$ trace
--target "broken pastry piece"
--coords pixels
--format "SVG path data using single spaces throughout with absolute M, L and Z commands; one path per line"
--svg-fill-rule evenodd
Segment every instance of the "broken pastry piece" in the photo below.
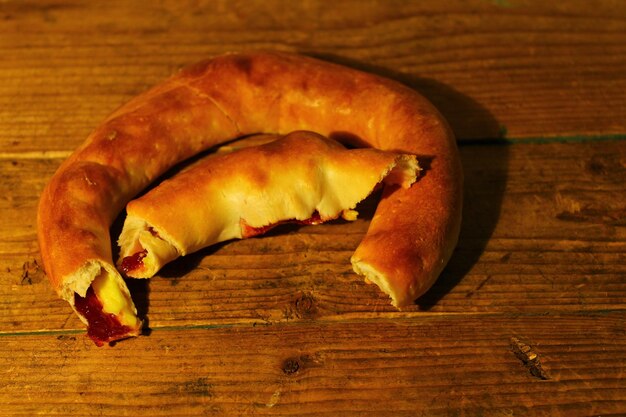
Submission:
M 71 157 L 59 169 L 42 194 L 38 215 L 39 231 L 39 242 L 43 263 L 52 286 L 62 298 L 70 304 L 83 323 L 88 324 L 88 335 L 99 346 L 111 342 L 141 334 L 142 321 L 137 317 L 135 306 L 124 280 L 111 261 L 111 249 L 109 226 L 121 206 L 117 197 L 112 195 L 121 190 L 113 184 L 116 179 L 102 164 L 83 161 L 77 164 Z M 69 246 L 74 250 L 73 256 L 65 256 Z
M 121 249 L 119 268 L 128 276 L 138 278 L 150 278 L 167 263 L 177 258 L 219 242 L 256 236 L 281 223 L 318 224 L 341 217 L 347 220 L 356 220 L 357 212 L 353 209 L 382 182 L 408 188 L 415 182 L 420 169 L 415 156 L 369 148 L 359 149 L 347 149 L 337 142 L 312 132 L 297 131 L 269 143 L 228 153 L 211 156 L 164 182 L 140 198 L 132 201 L 127 206 L 127 217 L 118 242 Z
M 87 289 L 83 296 L 75 292 L 73 307 L 83 322 L 88 325 L 88 335 L 98 346 L 125 338 L 139 335 L 141 331 L 142 321 L 138 319 L 136 309 L 128 292 L 125 285 L 121 286 L 117 281 L 122 279 L 118 272 L 112 273 L 102 270 Z

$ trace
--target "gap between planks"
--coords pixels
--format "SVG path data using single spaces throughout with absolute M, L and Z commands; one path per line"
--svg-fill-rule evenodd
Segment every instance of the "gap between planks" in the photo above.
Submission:
M 45 159 L 64 159 L 70 156 L 73 151 L 26 151 L 24 152 L 0 152 L 0 159 L 8 160 L 12 160 Z
M 345 324 L 370 324 L 380 322 L 388 322 L 392 319 L 394 324 L 423 324 L 429 322 L 460 318 L 467 319 L 485 318 L 500 319 L 518 319 L 538 317 L 603 317 L 615 314 L 626 314 L 626 308 L 586 311 L 561 312 L 435 312 L 404 313 L 400 312 L 376 313 L 367 314 L 359 313 L 348 313 L 335 316 L 327 316 L 314 319 L 289 320 L 270 322 L 252 320 L 248 319 L 229 323 L 200 324 L 155 326 L 144 329 L 144 333 L 141 337 L 148 337 L 155 332 L 160 332 L 194 330 L 231 329 L 253 327 L 294 327 L 299 326 Z M 86 327 L 75 329 L 37 330 L 15 331 L 10 332 L 0 331 L 0 338 L 11 337 L 52 336 L 75 335 L 86 334 Z

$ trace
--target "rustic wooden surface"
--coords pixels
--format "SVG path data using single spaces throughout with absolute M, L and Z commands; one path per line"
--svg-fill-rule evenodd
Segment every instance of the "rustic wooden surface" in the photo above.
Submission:
M 314 416 L 601 416 L 626 415 L 626 2 L 551 2 L 514 0 L 427 2 L 395 1 L 241 1 L 77 2 L 73 1 L 0 1 L 0 400 L 0 416 L 112 416 L 271 415 Z M 132 284 L 141 312 L 148 317 L 150 335 L 97 349 L 85 336 L 81 323 L 51 289 L 40 266 L 34 217 L 40 191 L 61 162 L 111 110 L 183 65 L 224 51 L 253 48 L 298 51 L 393 77 L 425 93 L 448 118 L 459 140 L 466 176 L 464 221 L 460 242 L 449 265 L 432 290 L 406 311 L 397 312 L 379 291 L 352 273 L 348 260 L 367 227 L 375 200 L 364 203 L 362 220 L 311 227 L 284 227 L 265 237 L 224 244 L 174 263 L 153 279 Z

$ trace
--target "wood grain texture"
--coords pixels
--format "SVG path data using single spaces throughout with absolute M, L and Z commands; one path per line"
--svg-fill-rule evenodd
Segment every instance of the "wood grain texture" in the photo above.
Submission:
M 50 416 L 182 416 L 199 415 L 396 416 L 569 416 L 619 415 L 626 405 L 626 386 L 623 379 L 626 368 L 626 335 L 624 331 L 624 312 L 611 314 L 440 318 L 415 318 L 393 323 L 387 320 L 347 321 L 340 323 L 312 323 L 157 330 L 150 337 L 128 341 L 111 348 L 98 348 L 82 337 L 70 334 L 8 336 L 0 337 L 0 369 L 11 376 L 0 381 L 0 415 L 26 415 L 44 414 Z M 513 352 L 510 339 L 522 341 L 540 361 L 548 379 L 536 378 Z
M 382 1 L 177 0 L 129 2 L 7 0 L 0 5 L 0 237 L 0 416 L 192 416 L 196 415 L 383 416 L 606 416 L 626 414 L 626 63 L 626 3 L 617 0 L 552 2 L 518 0 Z M 35 228 L 36 203 L 42 188 L 64 158 L 116 107 L 190 62 L 230 50 L 263 48 L 302 52 L 395 78 L 426 94 L 447 117 L 460 141 L 466 178 L 464 221 L 459 244 L 450 264 L 433 288 L 413 307 L 400 312 L 392 308 L 384 295 L 352 273 L 348 259 L 367 228 L 376 199 L 364 203 L 360 221 L 308 227 L 282 227 L 265 237 L 223 244 L 174 263 L 151 280 L 130 284 L 141 313 L 148 318 L 149 335 L 103 348 L 93 346 L 72 310 L 54 294 L 41 270 Z
M 325 1 L 208 1 L 118 2 L 114 7 L 108 2 L 7 1 L 0 4 L 0 54 L 0 79 L 11 81 L 0 84 L 0 151 L 66 151 L 74 149 L 105 116 L 126 100 L 173 73 L 177 68 L 211 55 L 238 49 L 276 49 L 302 52 L 391 76 L 423 92 L 443 111 L 460 139 L 493 138 L 505 135 L 512 138 L 572 135 L 624 135 L 626 126 L 626 76 L 626 3 L 618 1 L 589 2 L 578 0 L 555 4 L 537 1 L 454 1 L 450 2 L 370 1 L 365 8 L 359 1 Z
M 152 327 L 249 323 L 275 323 L 308 320 L 340 321 L 350 317 L 393 318 L 451 313 L 531 313 L 624 310 L 626 295 L 626 229 L 626 140 L 593 143 L 498 146 L 461 146 L 461 153 L 466 175 L 464 223 L 458 248 L 442 277 L 415 306 L 398 313 L 376 286 L 368 285 L 353 273 L 348 259 L 365 233 L 376 199 L 368 200 L 362 211 L 363 218 L 353 223 L 339 222 L 313 227 L 282 227 L 267 236 L 218 245 L 173 263 L 152 280 L 132 282 L 136 299 Z M 40 269 L 34 224 L 37 197 L 48 175 L 60 160 L 0 160 L 3 173 L 13 180 L 1 182 L 5 198 L 0 203 L 0 277 L 11 286 L 0 286 L 0 329 L 7 332 L 82 328 L 82 324 L 53 292 Z

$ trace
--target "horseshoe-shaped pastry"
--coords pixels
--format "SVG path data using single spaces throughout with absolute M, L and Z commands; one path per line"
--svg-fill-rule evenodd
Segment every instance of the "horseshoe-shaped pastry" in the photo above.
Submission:
M 128 201 L 172 166 L 202 151 L 234 138 L 262 132 L 285 134 L 299 130 L 312 131 L 357 147 L 370 147 L 416 155 L 425 171 L 411 188 L 386 187 L 367 233 L 351 259 L 355 271 L 381 287 L 398 307 L 410 304 L 430 287 L 449 259 L 456 244 L 460 227 L 462 196 L 462 172 L 454 137 L 444 119 L 430 103 L 416 92 L 398 83 L 378 76 L 300 55 L 268 52 L 224 55 L 189 66 L 157 86 L 134 98 L 111 114 L 60 167 L 42 193 L 38 213 L 38 236 L 43 263 L 51 283 L 61 297 L 69 302 L 82 320 L 88 324 L 90 337 L 100 344 L 139 334 L 141 325 L 125 282 L 113 263 L 109 227 Z

